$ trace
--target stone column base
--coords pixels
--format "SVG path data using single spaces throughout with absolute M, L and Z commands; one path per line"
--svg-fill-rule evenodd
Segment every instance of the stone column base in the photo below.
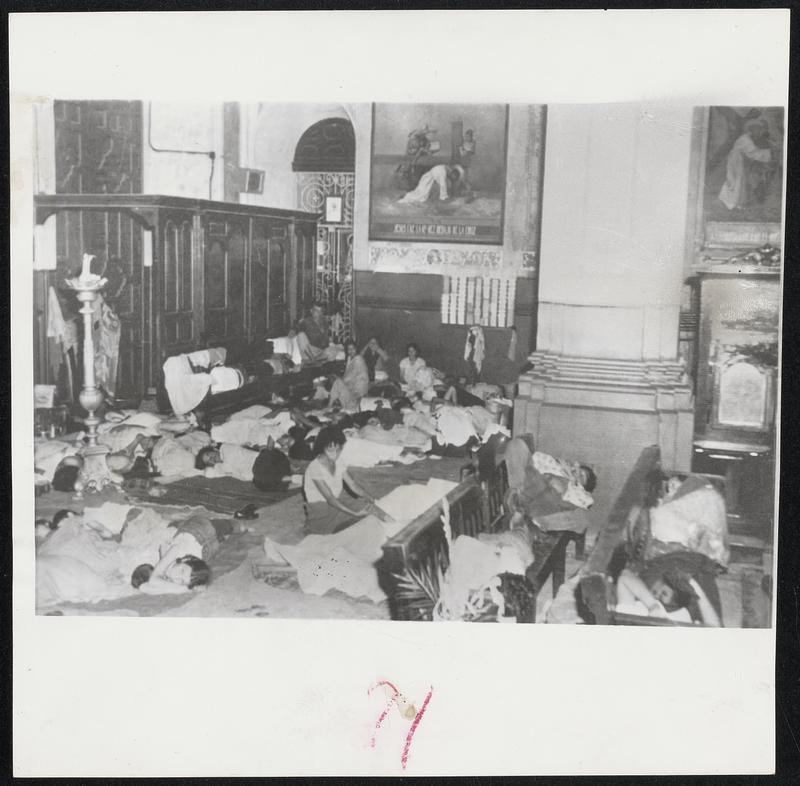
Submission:
M 535 352 L 529 357 L 535 369 L 520 376 L 514 410 L 514 435 L 532 433 L 537 449 L 557 456 L 580 461 L 594 467 L 598 477 L 593 518 L 597 527 L 604 519 L 643 448 L 656 444 L 660 449 L 664 468 L 688 472 L 690 468 L 694 425 L 694 403 L 690 385 L 682 363 L 675 361 L 619 361 L 554 355 L 546 352 Z

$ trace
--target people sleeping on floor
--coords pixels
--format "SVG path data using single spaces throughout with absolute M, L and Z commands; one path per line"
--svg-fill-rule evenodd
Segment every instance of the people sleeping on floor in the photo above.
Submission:
M 58 490 L 73 490 L 75 482 L 78 478 L 82 464 L 82 459 L 77 455 L 81 446 L 78 441 L 70 442 L 60 440 L 36 439 L 34 443 L 34 471 L 37 484 L 52 484 Z
M 495 433 L 503 433 L 510 436 L 509 432 L 497 424 L 491 414 L 482 406 L 461 407 L 437 398 L 427 403 L 423 401 L 415 401 L 410 408 L 404 409 L 404 425 L 415 428 L 430 437 L 432 442 L 431 454 L 456 457 L 465 457 L 470 455 L 472 450 Z
M 154 582 L 144 591 L 154 594 L 158 592 L 183 592 L 210 581 L 210 571 L 192 560 L 207 561 L 216 551 L 221 541 L 242 527 L 240 522 L 191 516 L 187 519 L 184 512 L 163 513 L 148 507 L 138 507 L 108 502 L 96 509 L 86 508 L 82 515 L 68 510 L 56 512 L 48 526 L 49 532 L 39 539 L 36 552 L 37 606 L 41 607 L 63 602 L 95 602 L 120 598 L 135 593 L 149 572 L 147 565 L 159 568 Z
M 211 581 L 211 571 L 208 562 L 218 550 L 221 542 L 234 532 L 234 522 L 227 519 L 212 519 L 196 515 L 182 522 L 174 522 L 169 525 L 170 532 L 159 548 L 159 559 L 155 565 L 144 563 L 137 566 L 131 576 L 131 583 L 134 588 L 149 594 L 178 594 L 193 590 L 203 590 Z
M 340 459 L 346 440 L 343 430 L 336 426 L 327 426 L 321 429 L 316 439 L 314 451 L 316 456 L 307 467 L 303 482 L 306 512 L 305 533 L 328 534 L 340 531 L 369 514 L 374 514 L 382 521 L 388 520 L 388 516 L 375 505 L 375 500 L 353 479 L 344 463 Z
M 296 334 L 297 346 L 303 363 L 316 363 L 328 360 L 336 360 L 341 354 L 341 346 L 331 343 L 329 319 L 324 315 L 324 308 L 322 304 L 316 302 L 311 309 L 310 315 L 301 320 L 297 328 Z
M 687 550 L 703 554 L 722 568 L 727 567 L 730 556 L 725 499 L 707 478 L 696 475 L 667 475 L 657 470 L 648 477 L 649 485 L 644 507 L 631 521 L 644 531 L 648 556 L 674 551 Z
M 357 412 L 361 398 L 367 395 L 369 387 L 369 374 L 366 362 L 362 356 L 357 353 L 357 347 L 354 341 L 350 340 L 345 343 L 346 363 L 343 375 L 335 377 L 331 386 L 329 397 L 329 406 L 338 405 L 341 409 L 348 412 Z
M 252 482 L 255 487 L 264 492 L 285 491 L 295 483 L 289 459 L 283 451 L 270 445 L 259 450 L 227 443 L 208 445 L 199 451 L 196 460 L 196 468 L 202 470 L 207 478 L 231 477 L 244 481 Z
M 615 584 L 616 592 L 615 611 L 623 613 L 667 618 L 674 621 L 699 623 L 709 627 L 722 627 L 720 598 L 716 582 L 716 571 L 712 563 L 704 555 L 692 552 L 674 552 L 656 557 L 643 564 L 637 572 L 627 567 L 620 572 Z
M 261 405 L 253 405 L 239 412 L 232 414 L 225 422 L 211 426 L 210 441 L 217 443 L 226 443 L 244 446 L 264 447 L 271 444 L 278 444 L 295 424 L 294 415 L 288 411 L 273 412 L 269 407 Z

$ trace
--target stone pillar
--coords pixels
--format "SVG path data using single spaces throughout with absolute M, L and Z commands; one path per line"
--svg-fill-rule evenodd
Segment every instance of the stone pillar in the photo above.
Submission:
M 631 104 L 548 107 L 541 241 L 537 350 L 530 357 L 534 369 L 520 378 L 514 425 L 515 433 L 533 432 L 538 449 L 587 462 L 597 468 L 596 519 L 605 515 L 644 446 L 659 444 L 665 467 L 689 470 L 694 416 L 691 386 L 677 357 L 679 313 L 684 264 L 689 187 L 692 109 Z

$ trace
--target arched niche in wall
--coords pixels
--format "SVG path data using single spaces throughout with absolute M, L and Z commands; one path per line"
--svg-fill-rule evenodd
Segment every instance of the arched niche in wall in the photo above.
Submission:
M 338 343 L 353 335 L 353 315 L 354 307 L 352 246 L 353 242 L 353 210 L 355 187 L 355 133 L 350 121 L 343 118 L 326 118 L 311 125 L 301 136 L 296 147 L 292 165 L 298 181 L 298 205 L 300 209 L 321 214 L 317 234 L 317 252 L 314 268 L 314 299 L 324 304 L 332 320 L 332 338 Z
M 353 127 L 349 120 L 342 118 L 327 118 L 310 126 L 302 135 L 296 147 L 292 167 L 294 172 L 355 172 L 355 136 Z

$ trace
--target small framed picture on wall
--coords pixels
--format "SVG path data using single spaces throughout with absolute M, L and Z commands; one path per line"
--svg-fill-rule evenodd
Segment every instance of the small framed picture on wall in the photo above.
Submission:
M 325 223 L 337 224 L 342 222 L 342 212 L 343 208 L 341 196 L 329 196 L 325 198 Z

